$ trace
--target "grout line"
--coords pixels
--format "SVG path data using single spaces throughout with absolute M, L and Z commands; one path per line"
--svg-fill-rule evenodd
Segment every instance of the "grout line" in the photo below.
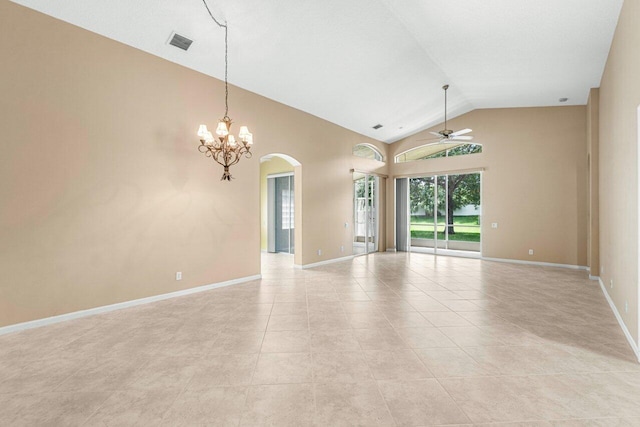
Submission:
M 429 373 L 433 375 L 433 378 L 419 378 L 408 380 L 399 379 L 385 380 L 377 380 L 373 374 L 371 365 L 365 356 L 365 350 L 360 340 L 356 338 L 355 331 L 360 329 L 353 326 L 345 309 L 345 303 L 350 303 L 355 301 L 342 301 L 338 298 L 335 302 L 328 302 L 331 304 L 337 304 L 339 311 L 349 322 L 347 328 L 340 330 L 349 331 L 351 336 L 358 342 L 359 354 L 362 356 L 372 378 L 376 383 L 379 394 L 383 400 L 393 422 L 397 423 L 391 412 L 388 403 L 384 397 L 380 385 L 385 382 L 422 381 L 429 379 L 435 379 L 438 385 L 443 388 L 461 412 L 471 419 L 462 408 L 460 408 L 450 392 L 446 389 L 444 385 L 449 379 L 458 378 L 473 380 L 479 378 L 495 378 L 499 379 L 510 378 L 561 377 L 584 377 L 592 375 L 600 375 L 613 378 L 617 378 L 614 374 L 622 372 L 638 372 L 633 367 L 632 362 L 629 360 L 629 370 L 625 369 L 626 365 L 611 365 L 612 370 L 592 370 L 572 372 L 515 373 L 509 374 L 498 373 L 487 375 L 466 375 L 456 376 L 436 377 L 426 364 L 424 360 L 418 355 L 417 348 L 412 348 L 404 338 L 400 337 L 406 348 L 387 348 L 377 351 L 390 352 L 410 350 L 411 354 L 418 358 L 421 364 Z M 373 316 L 377 317 L 381 317 L 385 319 L 394 333 L 398 334 L 398 330 L 403 329 L 400 325 L 397 327 L 389 322 L 389 315 L 378 309 L 378 305 L 381 304 L 388 307 L 392 307 L 396 302 L 408 303 L 409 299 L 402 298 L 401 286 L 397 283 L 404 283 L 413 286 L 411 282 L 412 278 L 406 279 L 400 278 L 396 281 L 386 273 L 395 270 L 411 271 L 423 277 L 418 271 L 425 271 L 421 268 L 411 267 L 407 265 L 395 266 L 391 264 L 378 264 L 374 266 L 368 265 L 366 271 L 366 277 L 360 278 L 363 284 L 366 280 L 375 280 L 387 288 L 394 294 L 400 296 L 400 300 L 392 299 L 379 299 L 367 301 L 380 313 Z M 317 279 L 312 282 L 307 281 L 312 272 L 302 278 L 291 278 L 296 287 L 301 280 L 305 289 L 305 303 L 307 311 L 307 332 L 309 341 L 308 350 L 310 355 L 311 367 L 311 383 L 314 409 L 314 413 L 317 417 L 318 411 L 316 389 L 319 383 L 314 371 L 314 354 L 311 349 L 311 336 L 309 294 L 307 291 L 307 283 L 314 283 L 314 289 L 317 289 L 318 284 L 322 285 L 325 282 L 329 284 L 331 293 L 340 294 L 334 285 L 344 280 L 355 280 L 355 283 L 364 291 L 360 282 L 352 276 L 350 271 L 346 269 L 332 268 L 334 269 L 320 270 L 322 274 L 313 276 Z M 469 351 L 473 348 L 478 348 L 515 347 L 524 349 L 529 348 L 555 348 L 554 342 L 544 341 L 532 345 L 518 344 L 518 337 L 516 336 L 516 341 L 509 339 L 505 342 L 499 344 L 486 346 L 487 345 L 463 346 L 452 340 L 443 330 L 447 328 L 456 328 L 459 326 L 434 326 L 434 328 L 451 340 L 456 349 L 461 350 L 465 356 L 482 366 L 481 357 L 474 357 Z M 276 293 L 269 292 L 267 296 L 271 296 L 271 305 L 266 326 L 265 327 L 253 370 L 249 385 L 245 388 L 246 392 L 243 411 L 240 415 L 240 420 L 246 417 L 249 392 L 252 387 L 258 385 L 253 383 L 258 363 L 262 354 L 263 345 L 266 338 L 267 329 L 274 313 L 275 303 L 275 299 L 278 294 L 276 289 Z M 520 287 L 516 288 L 521 291 L 526 290 L 523 296 L 529 301 L 536 301 L 537 298 L 548 298 L 552 296 L 551 289 L 547 287 L 543 287 L 537 290 L 527 288 L 527 284 L 536 285 L 533 280 L 523 280 L 519 282 Z M 218 330 L 218 324 L 216 324 L 216 337 L 213 341 L 205 356 L 198 356 L 198 361 L 205 358 L 213 352 L 212 347 L 220 337 L 220 331 L 225 331 L 236 315 L 244 313 L 239 307 L 237 307 L 221 319 L 221 329 Z M 598 368 L 597 360 L 607 360 L 605 359 L 591 359 L 587 356 L 592 353 L 599 357 L 600 356 L 597 350 L 586 349 L 587 354 L 583 357 L 577 351 L 583 348 L 576 345 L 576 352 L 560 348 L 572 358 L 580 356 L 588 370 L 592 366 Z M 171 403 L 162 414 L 162 420 L 164 420 L 171 409 L 184 394 L 196 376 L 195 372 L 185 383 L 184 387 L 176 395 Z M 567 283 L 573 287 L 580 285 L 580 282 L 567 279 L 565 280 L 554 275 L 546 276 L 539 278 L 540 281 L 549 280 L 554 280 L 554 283 Z M 454 285 L 452 277 L 458 278 L 463 277 L 460 275 L 443 276 L 441 280 L 448 284 L 445 286 L 441 285 L 433 279 L 432 282 L 452 292 L 447 286 L 452 287 L 463 286 L 464 282 L 459 285 Z M 497 301 L 508 302 L 512 295 L 501 292 L 508 287 L 501 282 L 493 290 L 500 290 L 499 294 L 500 298 L 496 298 Z M 108 400 L 117 393 L 124 390 L 118 389 L 109 394 L 93 413 L 83 422 L 86 423 L 102 409 Z M 153 350 L 154 346 L 151 351 L 137 368 L 134 373 L 139 371 L 149 364 L 152 359 L 160 350 Z M 102 327 L 98 324 L 80 334 L 79 336 L 68 343 L 56 345 L 55 348 L 63 348 L 76 341 L 96 328 Z M 84 362 L 86 363 L 75 370 L 67 377 L 60 381 L 54 389 L 55 390 L 71 377 L 86 366 L 92 362 Z M 513 327 L 526 331 L 527 329 L 505 318 L 507 328 Z M 481 325 L 468 321 L 473 324 L 473 328 L 482 330 L 485 329 L 489 330 L 496 325 Z M 574 319 L 571 314 L 559 327 L 563 329 L 574 324 L 570 322 Z M 585 303 L 599 304 L 603 301 L 597 301 L 590 297 L 580 300 L 588 307 Z M 485 284 L 478 284 L 473 287 L 465 290 L 470 290 L 487 289 Z M 262 287 L 263 290 L 270 289 L 264 285 L 259 285 L 257 289 L 251 288 L 250 292 L 255 294 Z M 412 310 L 408 313 L 417 313 L 424 318 L 424 313 L 417 310 L 411 305 Z M 259 302 L 251 300 L 250 302 L 244 301 L 240 301 L 241 304 L 259 304 Z M 557 308 L 551 307 L 544 308 L 549 312 L 559 312 Z M 465 319 L 460 313 L 449 309 L 447 312 L 452 313 Z M 381 330 L 382 328 L 371 325 L 365 329 Z M 596 417 L 590 419 L 615 419 L 612 417 Z M 235 304 L 235 301 L 227 301 L 225 298 L 225 305 L 230 305 Z M 179 334 L 184 324 L 174 332 Z M 573 344 L 557 341 L 561 344 L 572 346 Z M 94 360 L 98 355 L 92 355 L 88 360 Z M 495 316 L 502 317 L 494 314 L 490 308 L 487 312 Z M 334 331 L 337 329 L 321 329 L 321 331 Z M 422 294 L 429 295 L 426 291 L 418 289 Z M 497 335 L 497 340 L 502 341 L 504 337 Z M 171 342 L 168 340 L 159 345 L 167 345 Z M 436 351 L 440 349 L 437 347 L 427 347 Z M 421 328 L 418 326 L 405 326 L 408 328 Z M 560 357 L 559 360 L 567 360 L 567 357 Z M 208 305 L 202 305 L 203 312 Z M 581 325 L 589 325 L 589 322 L 578 324 Z M 462 301 L 472 301 L 463 297 Z M 385 281 L 381 280 L 381 275 L 385 277 Z M 221 388 L 228 388 L 231 386 L 221 386 Z M 525 372 L 529 367 L 524 365 Z M 149 327 L 150 324 L 145 323 L 145 327 Z M 597 287 L 598 294 L 600 296 L 600 290 Z M 112 329 L 114 326 L 110 324 L 109 328 Z M 340 352 L 345 350 L 340 350 L 332 352 Z M 553 359 L 540 359 L 542 361 Z M 517 270 L 509 270 L 510 273 Z M 587 419 L 585 418 L 574 418 L 577 419 Z M 612 357 L 603 355 L 602 357 Z M 263 316 L 262 312 L 258 315 Z M 249 354 L 247 353 L 237 353 L 240 354 Z M 570 419 L 568 418 L 558 418 L 561 419 Z M 388 311 L 389 314 L 394 311 Z M 98 337 L 98 341 L 102 339 Z M 307 385 L 310 383 L 302 383 Z
M 310 314 L 309 305 L 308 290 L 306 280 L 304 284 L 305 290 L 305 304 L 307 313 L 308 339 L 309 337 L 308 348 L 310 361 L 312 393 L 313 402 L 313 406 L 314 422 L 318 415 L 316 384 L 314 358 L 313 354 L 311 340 Z

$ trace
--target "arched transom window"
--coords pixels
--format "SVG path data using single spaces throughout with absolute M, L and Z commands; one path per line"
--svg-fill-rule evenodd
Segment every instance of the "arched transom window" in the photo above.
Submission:
M 433 143 L 413 148 L 411 149 L 399 154 L 395 158 L 395 163 L 401 163 L 436 158 L 457 156 L 474 154 L 482 152 L 482 144 L 452 143 Z
M 372 159 L 380 161 L 383 161 L 383 157 L 381 153 L 378 149 L 371 145 L 362 143 L 357 145 L 353 147 L 353 155 L 360 157 Z

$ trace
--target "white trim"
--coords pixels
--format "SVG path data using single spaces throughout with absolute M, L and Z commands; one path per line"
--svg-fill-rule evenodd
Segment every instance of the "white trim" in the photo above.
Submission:
M 637 151 L 636 168 L 638 188 L 637 198 L 638 196 L 637 216 L 639 220 L 637 242 L 637 251 L 636 258 L 638 261 L 638 268 L 636 280 L 637 306 L 636 305 L 637 321 L 637 332 L 638 336 L 637 338 L 640 342 L 640 314 L 637 313 L 640 308 L 640 104 L 637 111 L 637 125 L 636 130 L 638 142 L 637 143 Z
M 318 262 L 309 264 L 299 265 L 295 265 L 295 268 L 302 269 L 306 269 L 320 266 L 344 261 L 351 260 L 354 258 L 354 255 L 351 255 L 347 256 Z
M 295 167 L 297 166 L 301 166 L 301 163 L 294 158 L 288 155 L 281 153 L 271 153 L 264 156 L 260 158 L 260 163 L 263 163 L 270 160 L 274 157 L 278 157 L 285 160 L 289 163 Z
M 483 167 L 473 168 L 453 170 L 444 170 L 425 173 L 426 172 L 418 173 L 402 174 L 396 175 L 392 175 L 393 179 L 410 178 L 419 178 L 437 176 L 457 174 L 478 173 L 486 171 L 487 168 Z
M 541 266 L 550 267 L 565 268 L 569 269 L 587 271 L 588 267 L 584 266 L 565 264 L 554 263 L 542 262 L 529 261 L 512 259 L 494 258 L 488 257 L 481 257 L 480 259 L 487 261 L 491 261 L 509 263 L 520 264 Z
M 421 145 L 411 148 L 399 153 L 394 156 L 394 163 L 398 164 L 401 163 L 407 163 L 416 161 L 431 160 L 428 158 L 421 158 L 409 160 L 399 161 L 397 159 L 401 156 L 425 147 L 440 145 L 445 145 L 440 141 L 435 141 L 433 142 Z M 437 151 L 427 156 L 434 155 L 443 151 L 448 151 L 459 146 L 466 145 L 478 145 L 483 147 L 483 144 L 481 143 L 469 141 L 470 142 L 456 142 L 450 143 L 448 144 L 457 144 L 456 147 L 448 148 L 444 148 L 443 150 Z M 447 154 L 445 157 L 446 158 L 450 157 Z M 482 154 L 480 153 L 470 153 L 473 154 Z
M 600 277 L 598 276 L 593 276 L 590 274 L 589 273 L 589 278 L 590 280 L 599 281 L 600 279 Z
M 386 252 L 397 252 L 397 249 L 395 248 L 388 248 L 387 247 Z
M 598 280 L 601 288 L 605 297 L 619 324 L 628 342 L 636 356 L 640 363 L 640 350 L 638 346 L 631 335 L 618 311 L 616 306 L 608 293 L 604 284 L 600 278 Z
M 358 173 L 366 175 L 371 175 L 376 176 L 380 178 L 387 179 L 388 177 L 388 175 L 383 174 L 375 172 L 367 171 L 359 169 L 355 169 L 351 168 L 350 171 L 352 173 Z
M 102 306 L 73 312 L 16 324 L 7 326 L 0 328 L 0 335 L 6 334 L 39 327 L 99 314 L 136 306 L 160 301 L 206 291 L 214 289 L 238 284 L 261 279 L 261 274 L 196 287 L 168 293 Z
M 290 172 L 277 173 L 271 174 L 269 174 L 265 177 L 268 179 L 272 179 L 281 177 L 285 177 L 294 176 L 294 172 L 292 171 Z
M 467 258 L 482 259 L 480 252 L 472 251 L 468 251 L 448 249 L 438 248 L 437 252 L 432 248 L 428 247 L 414 246 L 412 245 L 410 248 L 410 252 L 415 253 L 419 253 L 437 255 Z

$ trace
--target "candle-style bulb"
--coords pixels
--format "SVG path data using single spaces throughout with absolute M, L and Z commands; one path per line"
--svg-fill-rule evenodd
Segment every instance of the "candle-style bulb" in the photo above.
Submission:
M 228 130 L 227 125 L 224 121 L 220 121 L 218 124 L 216 131 L 216 134 L 219 136 L 223 137 L 229 134 Z
M 201 139 L 204 139 L 206 136 L 208 132 L 207 126 L 202 124 L 199 127 L 197 134 Z

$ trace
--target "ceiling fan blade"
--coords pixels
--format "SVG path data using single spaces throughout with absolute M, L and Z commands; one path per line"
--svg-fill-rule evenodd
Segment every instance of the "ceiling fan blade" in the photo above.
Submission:
M 428 132 L 431 134 L 438 137 L 442 137 L 442 134 L 441 134 L 437 132 Z
M 451 136 L 454 137 L 466 134 L 472 132 L 472 129 L 467 129 L 460 130 L 452 133 Z
M 441 135 L 437 135 L 440 137 L 436 138 L 425 138 L 416 140 L 416 142 L 427 141 L 437 141 L 443 139 Z
M 473 136 L 456 136 L 451 138 L 450 139 L 450 140 L 459 141 L 471 141 L 473 138 Z

